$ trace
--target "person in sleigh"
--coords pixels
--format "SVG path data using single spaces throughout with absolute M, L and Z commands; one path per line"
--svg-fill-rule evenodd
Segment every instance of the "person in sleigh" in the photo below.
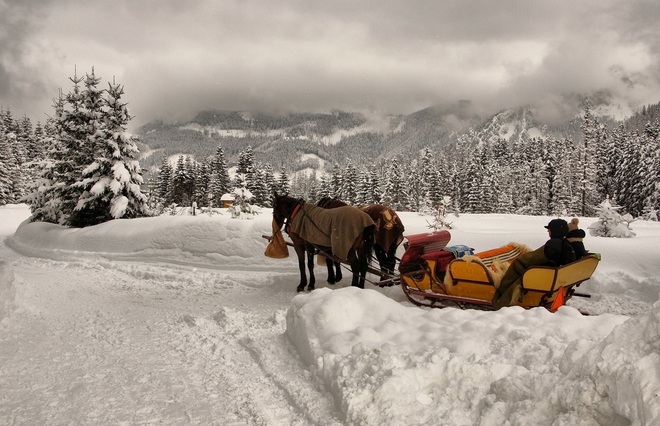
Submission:
M 494 308 L 497 309 L 514 304 L 522 299 L 522 276 L 527 269 L 532 266 L 561 266 L 572 262 L 576 260 L 576 254 L 570 242 L 565 238 L 569 230 L 568 223 L 562 219 L 553 219 L 545 227 L 547 230 L 550 238 L 544 245 L 533 251 L 523 254 L 513 261 L 502 278 L 499 286 L 496 290 L 491 302 Z

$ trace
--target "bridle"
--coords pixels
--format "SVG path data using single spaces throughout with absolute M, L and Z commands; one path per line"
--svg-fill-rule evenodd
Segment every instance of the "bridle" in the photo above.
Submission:
M 298 199 L 291 207 L 285 217 L 283 218 L 282 223 L 279 227 L 280 232 L 283 228 L 288 235 L 291 222 L 297 214 L 302 207 L 303 199 Z

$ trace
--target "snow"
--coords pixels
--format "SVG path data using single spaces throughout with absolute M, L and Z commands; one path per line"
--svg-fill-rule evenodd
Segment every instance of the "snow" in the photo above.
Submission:
M 122 219 L 83 229 L 68 229 L 52 224 L 23 222 L 30 214 L 25 204 L 0 207 L 0 339 L 0 424 L 121 424 L 397 425 L 406 424 L 468 425 L 660 425 L 660 273 L 659 222 L 637 221 L 632 224 L 637 237 L 624 239 L 587 236 L 584 244 L 603 259 L 591 280 L 580 286 L 580 291 L 593 294 L 590 299 L 575 297 L 553 314 L 544 309 L 505 308 L 499 311 L 418 308 L 407 302 L 400 287 L 355 289 L 346 278 L 334 287 L 325 283 L 325 269 L 317 266 L 317 290 L 297 295 L 298 272 L 295 254 L 279 261 L 262 256 L 267 243 L 261 236 L 271 233 L 271 213 L 267 208 L 250 220 L 232 219 L 230 214 Z M 467 214 L 452 218 L 452 244 L 466 244 L 480 252 L 515 240 L 535 248 L 545 242 L 547 217 Z M 407 235 L 428 231 L 429 216 L 402 212 Z M 596 218 L 580 218 L 585 229 Z

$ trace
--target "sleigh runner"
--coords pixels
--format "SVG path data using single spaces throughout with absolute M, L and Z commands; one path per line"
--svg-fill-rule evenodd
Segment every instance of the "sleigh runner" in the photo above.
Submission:
M 492 300 L 499 282 L 510 263 L 530 249 L 525 246 L 513 243 L 499 248 L 473 254 L 457 254 L 445 248 L 437 248 L 447 244 L 450 239 L 449 231 L 439 231 L 433 233 L 421 234 L 409 236 L 406 250 L 399 265 L 400 283 L 407 298 L 413 303 L 420 306 L 437 307 L 454 306 L 464 308 L 468 307 L 486 309 L 493 309 Z M 544 307 L 553 311 L 574 296 L 590 296 L 575 292 L 576 287 L 591 277 L 600 260 L 599 254 L 589 254 L 581 259 L 561 267 L 534 266 L 527 269 L 522 277 L 522 300 L 514 304 L 525 308 Z

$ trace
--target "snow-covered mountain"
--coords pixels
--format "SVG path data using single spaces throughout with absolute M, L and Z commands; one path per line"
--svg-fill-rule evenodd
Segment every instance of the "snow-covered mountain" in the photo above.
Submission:
M 533 106 L 501 111 L 487 117 L 474 113 L 468 101 L 449 108 L 431 107 L 407 115 L 377 116 L 354 112 L 335 111 L 328 113 L 294 113 L 282 115 L 249 112 L 203 111 L 190 121 L 179 123 L 151 122 L 140 128 L 137 133 L 150 154 L 142 159 L 143 167 L 157 166 L 164 156 L 186 154 L 200 160 L 214 153 L 217 146 L 222 145 L 229 163 L 235 162 L 239 152 L 249 145 L 253 148 L 257 161 L 267 162 L 277 168 L 284 165 L 291 170 L 322 169 L 325 164 L 344 163 L 346 158 L 367 162 L 395 156 L 414 156 L 424 147 L 440 149 L 466 136 L 484 142 L 502 139 L 513 142 L 521 138 L 550 137 L 577 141 L 580 136 L 580 117 L 576 116 L 566 121 L 549 125 L 538 118 Z

